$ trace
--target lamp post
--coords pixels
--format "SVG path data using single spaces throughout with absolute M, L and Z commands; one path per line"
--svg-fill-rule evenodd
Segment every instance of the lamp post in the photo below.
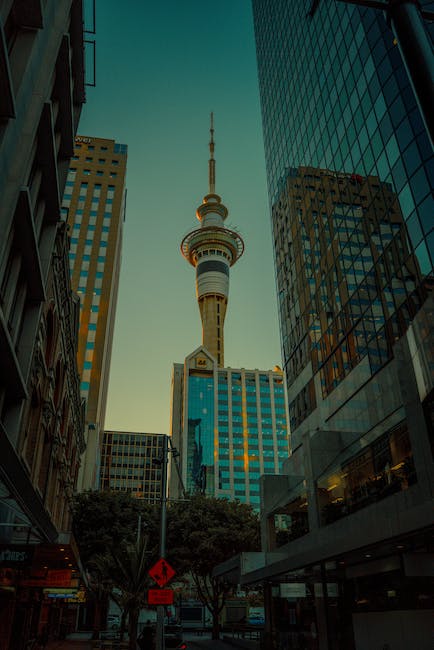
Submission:
M 187 496 L 176 459 L 180 454 L 173 445 L 169 435 L 162 435 L 163 441 L 161 457 L 152 461 L 161 467 L 161 491 L 160 528 L 160 545 L 159 550 L 160 559 L 165 559 L 166 555 L 167 519 L 167 478 L 168 456 L 170 450 L 182 489 L 184 497 Z M 156 641 L 156 650 L 165 650 L 164 627 L 164 621 L 165 609 L 163 605 L 157 605 L 157 612 Z
M 341 2 L 374 9 L 382 10 L 393 32 L 403 60 L 404 66 L 406 70 L 432 146 L 434 147 L 434 49 L 432 41 L 425 27 L 424 20 L 434 21 L 434 13 L 422 9 L 419 0 L 338 0 Z M 320 5 L 320 0 L 313 0 L 308 14 L 312 19 Z
M 161 462 L 161 500 L 160 523 L 160 558 L 165 558 L 166 554 L 166 541 L 167 519 L 167 474 L 168 452 L 168 436 L 164 434 Z M 163 605 L 158 605 L 157 608 L 156 646 L 156 650 L 165 650 L 164 633 L 164 613 L 165 609 Z

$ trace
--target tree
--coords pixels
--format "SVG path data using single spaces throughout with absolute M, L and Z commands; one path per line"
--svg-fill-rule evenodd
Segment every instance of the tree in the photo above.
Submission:
M 168 510 L 168 559 L 180 575 L 190 573 L 196 587 L 199 598 L 212 614 L 213 621 L 212 638 L 218 640 L 220 615 L 232 586 L 213 577 L 212 573 L 215 566 L 244 551 L 253 551 L 260 550 L 260 531 L 258 517 L 251 507 L 240 502 L 195 495 L 189 501 L 171 504 Z
M 139 515 L 147 526 L 152 525 L 152 507 L 147 506 L 127 492 L 93 491 L 86 491 L 75 496 L 73 507 L 73 531 L 79 547 L 82 562 L 86 565 L 96 555 L 104 554 L 108 547 L 115 547 L 126 541 L 131 543 L 136 539 Z
M 118 599 L 113 592 L 114 585 L 113 576 L 119 569 L 114 558 L 124 552 L 128 558 L 129 549 L 133 547 L 136 541 L 139 521 L 146 528 L 153 543 L 148 545 L 149 555 L 155 557 L 158 541 L 157 529 L 158 523 L 158 508 L 146 504 L 125 492 L 105 492 L 88 491 L 75 496 L 73 507 L 73 530 L 83 564 L 89 575 L 89 586 L 94 596 L 95 608 L 93 623 L 94 638 L 98 638 L 101 625 L 102 613 L 111 595 L 116 602 Z
M 136 650 L 137 630 L 140 609 L 145 605 L 145 589 L 149 581 L 148 571 L 149 567 L 148 536 L 139 535 L 135 543 L 123 543 L 119 546 L 109 548 L 106 554 L 94 557 L 94 561 L 102 575 L 110 576 L 112 588 L 118 590 L 115 600 L 121 608 L 123 620 L 121 634 L 123 634 L 123 627 L 126 616 L 128 616 L 128 622 L 129 644 L 130 650 Z

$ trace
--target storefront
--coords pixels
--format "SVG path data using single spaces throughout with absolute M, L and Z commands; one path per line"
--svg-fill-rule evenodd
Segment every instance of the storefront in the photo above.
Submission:
M 15 536 L 21 543 L 8 542 L 0 544 L 0 650 L 21 650 L 29 640 L 45 632 L 52 638 L 58 638 L 75 629 L 79 604 L 85 597 L 78 552 L 72 534 L 61 534 L 58 539 L 63 539 L 63 543 L 42 543 L 36 539 L 31 527 L 25 528 L 23 523 L 23 528 L 17 528 L 18 532 Z M 23 543 L 27 538 L 30 543 Z M 24 521 L 21 515 L 20 521 Z
M 308 565 L 295 569 L 291 566 L 296 560 L 279 552 L 273 553 L 243 554 L 232 561 L 216 567 L 214 575 L 242 586 L 262 585 L 264 590 L 266 619 L 264 645 L 269 650 L 361 650 L 386 647 L 392 650 L 407 650 L 411 647 L 420 650 L 432 650 L 432 620 L 434 612 L 434 570 L 432 561 L 433 529 L 415 534 L 392 538 L 377 545 L 352 551 L 313 565 Z

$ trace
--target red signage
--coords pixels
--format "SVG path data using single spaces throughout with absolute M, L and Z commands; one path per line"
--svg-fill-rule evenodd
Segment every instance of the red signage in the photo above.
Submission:
M 148 572 L 151 578 L 155 581 L 158 586 L 163 587 L 171 580 L 175 574 L 175 570 L 171 566 L 165 559 L 161 558 Z
M 31 578 L 23 579 L 20 584 L 27 587 L 35 586 L 36 587 L 71 587 L 72 571 L 68 569 L 64 570 L 63 569 L 59 570 L 52 569 L 43 571 L 40 576 L 32 576 Z
M 149 589 L 148 592 L 148 604 L 153 605 L 169 605 L 173 604 L 174 600 L 174 591 L 171 589 Z

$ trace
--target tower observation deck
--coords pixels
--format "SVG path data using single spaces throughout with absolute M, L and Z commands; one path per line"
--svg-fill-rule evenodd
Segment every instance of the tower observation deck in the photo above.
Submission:
M 196 293 L 202 321 L 202 343 L 215 358 L 219 367 L 224 367 L 224 323 L 228 299 L 230 267 L 234 265 L 244 252 L 244 242 L 239 234 L 225 227 L 224 222 L 229 212 L 223 204 L 220 196 L 215 193 L 215 175 L 213 114 L 211 112 L 209 174 L 209 192 L 195 212 L 200 223 L 200 227 L 188 233 L 181 242 L 181 252 L 190 264 L 196 268 Z

